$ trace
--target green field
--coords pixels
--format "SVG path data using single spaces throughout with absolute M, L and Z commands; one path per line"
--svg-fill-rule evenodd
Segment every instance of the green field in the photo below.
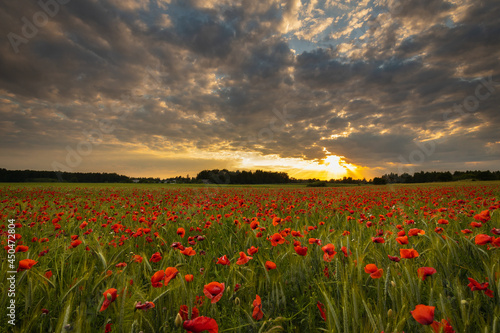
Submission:
M 137 332 L 200 332 L 205 327 L 194 316 L 212 318 L 210 332 L 439 332 L 440 328 L 459 332 L 499 332 L 500 328 L 500 215 L 500 182 L 458 182 L 433 184 L 307 188 L 303 185 L 275 186 L 203 186 L 164 184 L 0 184 L 0 209 L 3 246 L 1 272 L 3 292 L 0 301 L 2 311 L 1 332 Z M 213 281 L 225 284 L 220 299 L 212 304 L 204 289 Z M 19 249 L 10 257 L 8 240 L 9 230 L 17 236 L 13 248 Z M 15 325 L 9 324 L 8 305 L 15 299 Z M 14 297 L 7 293 L 10 275 L 16 276 Z M 435 306 L 432 318 L 428 312 L 415 311 L 417 305 Z M 34 265 L 14 273 L 25 259 L 35 260 Z M 154 308 L 136 308 L 137 303 L 153 302 Z M 420 273 L 425 266 L 436 270 L 426 277 Z M 411 248 L 419 255 L 412 258 L 403 258 Z M 479 287 L 471 288 L 469 278 L 478 282 Z M 187 306 L 186 315 L 178 315 L 182 306 Z M 175 272 L 169 281 L 161 274 Z M 15 220 L 15 228 L 9 228 L 9 219 Z M 276 263 L 276 269 L 269 269 L 268 262 Z M 117 297 L 111 295 L 110 289 L 116 289 Z M 194 275 L 191 282 L 185 276 Z M 253 246 L 258 252 L 250 254 Z

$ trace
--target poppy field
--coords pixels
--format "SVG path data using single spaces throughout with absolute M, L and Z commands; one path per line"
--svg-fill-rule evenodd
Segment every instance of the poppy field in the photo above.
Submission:
M 361 332 L 500 332 L 500 185 L 493 182 L 480 184 L 347 187 L 343 188 L 173 187 L 26 186 L 8 185 L 0 187 L 1 277 L 1 332 Z M 14 316 L 8 317 L 13 299 L 15 304 Z M 6 279 L 15 275 L 15 283 Z

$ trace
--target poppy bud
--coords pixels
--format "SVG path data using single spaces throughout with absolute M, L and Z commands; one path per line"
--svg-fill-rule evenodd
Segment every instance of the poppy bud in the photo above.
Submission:
M 396 287 L 396 283 L 393 281 L 391 281 L 391 283 L 392 287 Z
M 178 327 L 182 326 L 183 322 L 182 315 L 181 317 L 180 313 L 177 313 L 177 315 L 174 323 L 176 327 Z
M 461 304 L 464 305 L 468 304 L 467 300 L 463 299 L 465 300 L 461 300 Z
M 239 297 L 236 297 L 234 301 L 234 302 L 236 305 L 240 305 L 240 301 Z
M 391 317 L 393 313 L 393 310 L 391 309 L 389 309 L 387 313 L 388 317 Z

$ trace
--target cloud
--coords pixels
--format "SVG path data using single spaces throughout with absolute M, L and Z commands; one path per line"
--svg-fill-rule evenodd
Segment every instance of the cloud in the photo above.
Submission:
M 454 169 L 468 162 L 488 167 L 498 160 L 498 137 L 500 90 L 500 13 L 495 1 L 449 1 L 427 0 L 342 2 L 302 1 L 130 1 L 101 0 L 67 3 L 31 37 L 19 45 L 17 54 L 7 38 L 0 44 L 0 100 L 2 156 L 9 157 L 9 167 L 50 169 L 52 161 L 64 161 L 68 146 L 74 148 L 105 123 L 112 127 L 77 168 L 94 168 L 102 162 L 131 174 L 138 168 L 147 172 L 165 168 L 165 175 L 186 169 L 191 173 L 209 166 L 226 166 L 244 168 L 244 161 L 281 158 L 289 163 L 300 160 L 317 163 L 325 159 L 328 151 L 368 170 L 396 171 L 401 156 L 407 159 L 421 142 L 437 139 L 435 152 L 418 165 L 424 169 Z M 23 37 L 23 17 L 30 21 L 41 8 L 34 3 L 9 2 L 0 9 L 0 33 L 5 36 L 12 32 Z M 466 111 L 464 104 L 477 101 L 473 111 Z M 38 157 L 35 162 L 22 162 L 28 154 Z M 152 168 L 140 166 L 141 159 Z

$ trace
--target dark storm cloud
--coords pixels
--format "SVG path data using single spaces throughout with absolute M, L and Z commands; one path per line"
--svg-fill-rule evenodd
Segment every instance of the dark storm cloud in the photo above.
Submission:
M 500 139 L 495 131 L 500 123 L 498 108 L 500 104 L 500 9 L 495 1 L 472 1 L 460 5 L 438 0 L 418 0 L 398 1 L 386 11 L 382 8 L 353 8 L 350 20 L 363 23 L 361 30 L 347 31 L 344 35 L 353 39 L 314 49 L 293 50 L 290 35 L 326 18 L 314 15 L 327 10 L 326 5 L 315 11 L 307 10 L 309 3 L 292 0 L 282 4 L 277 1 L 126 1 L 103 0 L 99 1 L 70 1 L 26 42 L 19 44 L 17 54 L 7 38 L 3 38 L 0 47 L 0 104 L 2 143 L 12 149 L 47 151 L 48 156 L 84 139 L 84 132 L 99 128 L 99 121 L 107 120 L 114 126 L 106 138 L 114 149 L 126 155 L 141 148 L 156 152 L 188 153 L 194 149 L 202 151 L 232 150 L 318 160 L 325 157 L 325 151 L 346 157 L 349 162 L 373 168 L 400 162 L 399 156 L 407 157 L 420 142 L 440 137 L 436 151 L 425 160 L 445 162 L 495 161 Z M 12 32 L 22 37 L 23 16 L 29 20 L 42 9 L 33 1 L 10 1 L 0 8 L 0 33 L 6 37 Z M 476 105 L 469 106 L 480 86 L 481 98 Z M 425 164 L 421 167 L 436 168 L 436 164 Z M 107 151 L 102 144 L 95 151 Z M 309 20 L 302 26 L 299 17 Z M 322 43 L 333 40 L 322 36 Z M 364 36 L 356 41 L 353 36 Z

